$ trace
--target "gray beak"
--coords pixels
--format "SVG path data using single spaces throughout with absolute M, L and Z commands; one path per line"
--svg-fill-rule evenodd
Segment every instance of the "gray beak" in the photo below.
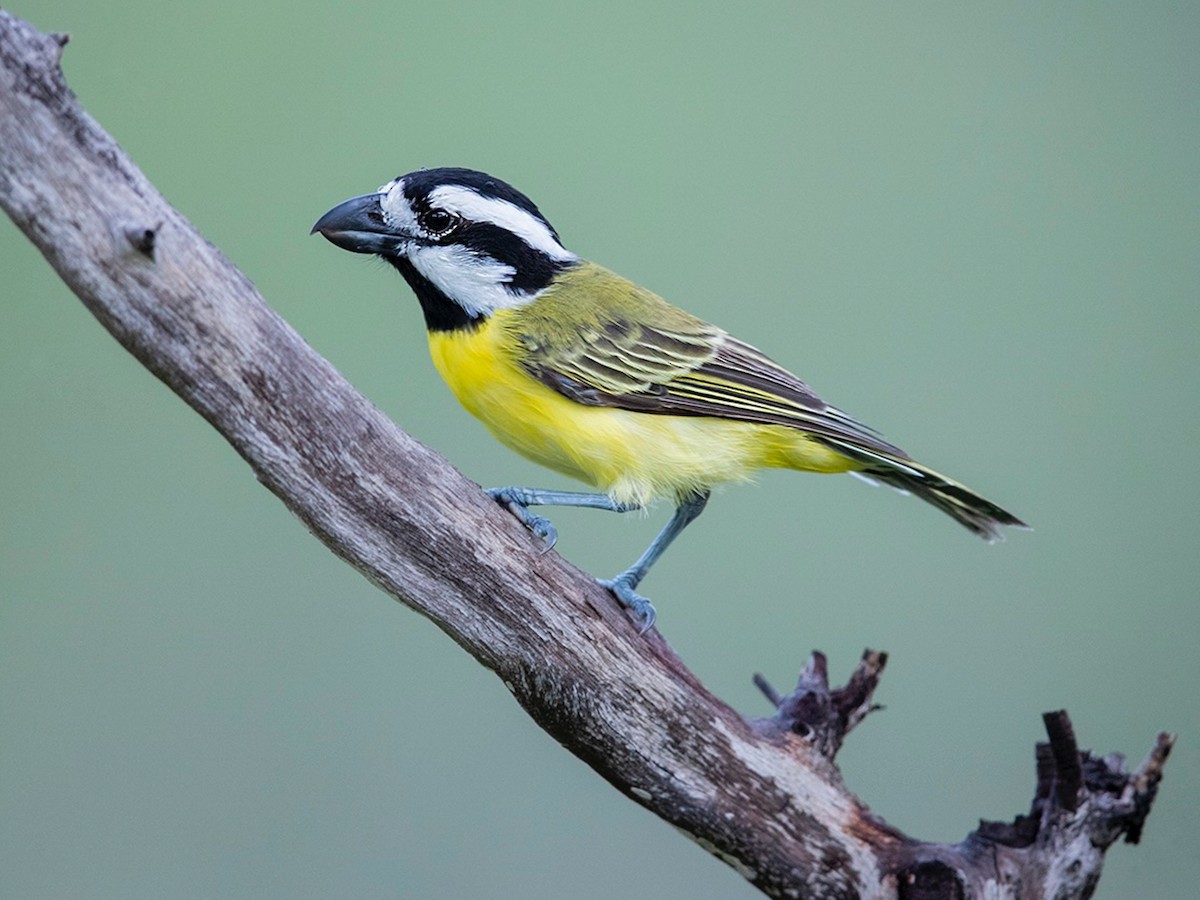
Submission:
M 336 246 L 353 252 L 397 255 L 403 252 L 410 241 L 410 236 L 396 231 L 385 222 L 380 205 L 381 194 L 372 193 L 347 200 L 326 212 L 314 225 L 310 233 L 319 233 Z

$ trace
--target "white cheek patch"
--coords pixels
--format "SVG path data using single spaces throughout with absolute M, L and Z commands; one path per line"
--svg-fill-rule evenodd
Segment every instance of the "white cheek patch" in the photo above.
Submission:
M 457 245 L 419 247 L 410 252 L 409 258 L 414 268 L 440 291 L 471 314 L 486 316 L 500 309 L 524 305 L 535 299 L 535 295 L 513 293 L 507 284 L 515 273 L 513 268 L 488 257 L 480 257 Z
M 559 243 L 545 223 L 525 210 L 506 201 L 480 195 L 469 188 L 458 185 L 443 185 L 430 192 L 429 198 L 431 205 L 451 211 L 470 221 L 491 223 L 518 236 L 536 250 L 556 260 L 571 261 L 578 258 Z

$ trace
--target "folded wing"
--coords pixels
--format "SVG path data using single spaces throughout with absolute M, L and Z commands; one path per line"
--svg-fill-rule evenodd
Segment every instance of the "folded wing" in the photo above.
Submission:
M 594 323 L 552 344 L 534 339 L 527 341 L 526 367 L 534 377 L 570 399 L 586 405 L 614 407 L 653 414 L 705 416 L 795 428 L 815 436 L 905 459 L 908 455 L 853 418 L 823 401 L 801 380 L 750 345 L 736 339 L 716 327 L 667 307 L 670 313 L 652 317 L 650 322 L 615 315 L 604 323 Z

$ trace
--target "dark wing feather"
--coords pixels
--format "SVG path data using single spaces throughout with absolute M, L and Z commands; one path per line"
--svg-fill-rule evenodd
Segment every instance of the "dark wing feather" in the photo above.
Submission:
M 689 331 L 668 329 L 617 318 L 597 327 L 582 329 L 568 344 L 558 346 L 552 354 L 533 354 L 537 366 L 614 398 L 645 393 L 652 395 L 661 392 L 661 386 L 693 370 L 715 354 L 714 343 L 722 333 L 713 327 Z
M 822 400 L 804 382 L 753 347 L 732 337 L 726 337 L 712 360 L 675 380 L 668 387 L 668 395 L 679 413 L 702 415 L 716 414 L 731 418 L 796 428 L 819 436 L 837 439 L 903 458 L 908 457 L 900 449 L 884 441 L 877 432 Z M 721 413 L 706 410 L 721 409 Z
M 904 459 L 908 456 L 867 427 L 823 401 L 799 379 L 748 344 L 647 294 L 639 309 L 614 309 L 604 322 L 590 321 L 566 335 L 560 331 L 538 338 L 523 334 L 526 367 L 536 379 L 578 403 L 658 414 L 712 417 L 788 427 Z

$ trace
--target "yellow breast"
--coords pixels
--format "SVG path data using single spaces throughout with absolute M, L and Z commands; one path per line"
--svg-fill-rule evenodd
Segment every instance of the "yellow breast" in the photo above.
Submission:
M 478 328 L 429 333 L 432 361 L 464 407 L 481 421 L 501 442 L 529 459 L 597 487 L 625 503 L 646 504 L 661 496 L 673 499 L 724 482 L 744 480 L 763 467 L 786 467 L 822 471 L 845 471 L 853 466 L 848 460 L 792 429 L 713 418 L 658 415 L 585 405 L 569 400 L 530 376 L 519 364 L 519 346 L 509 325 L 516 310 L 499 310 Z

